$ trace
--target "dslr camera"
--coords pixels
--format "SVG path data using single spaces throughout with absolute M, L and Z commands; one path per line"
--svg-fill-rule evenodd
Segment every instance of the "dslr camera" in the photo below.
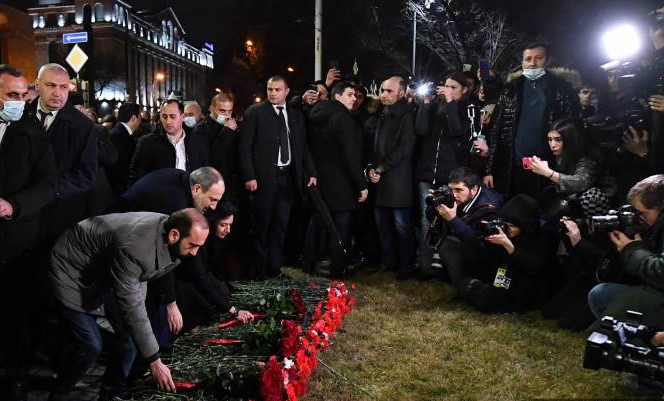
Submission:
M 426 205 L 436 208 L 439 205 L 444 205 L 449 208 L 453 208 L 455 201 L 453 193 L 449 186 L 444 185 L 434 190 L 429 194 L 425 198 Z
M 659 331 L 641 324 L 642 314 L 634 311 L 628 311 L 626 322 L 621 322 L 609 316 L 603 317 L 600 323 L 600 328 L 589 336 L 586 343 L 583 365 L 586 369 L 598 370 L 602 368 L 617 371 L 633 373 L 641 377 L 657 381 L 664 381 L 664 347 L 655 347 L 650 342 L 651 338 Z
M 480 222 L 479 229 L 480 236 L 484 237 L 497 234 L 499 233 L 498 227 L 505 233 L 507 233 L 509 228 L 507 222 L 500 218 L 496 218 L 489 221 L 484 221 Z
M 643 108 L 636 105 L 631 105 L 633 106 L 622 111 L 615 117 L 604 114 L 597 114 L 589 117 L 584 120 L 584 125 L 587 130 L 592 142 L 600 148 L 609 149 L 614 149 L 623 143 L 622 137 L 625 131 L 627 131 L 629 126 L 634 127 L 638 132 L 642 132 L 643 130 L 648 128 L 647 119 L 647 111 Z
M 645 232 L 646 228 L 640 216 L 631 205 L 623 205 L 618 209 L 617 213 L 613 214 L 594 216 L 591 217 L 588 222 L 588 230 L 591 235 L 602 233 L 607 233 L 611 231 L 617 230 L 626 234 L 627 236 L 632 237 L 636 234 L 640 234 Z

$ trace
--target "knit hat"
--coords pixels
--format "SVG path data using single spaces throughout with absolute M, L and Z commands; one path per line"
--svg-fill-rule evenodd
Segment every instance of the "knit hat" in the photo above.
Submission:
M 593 216 L 602 215 L 607 213 L 610 206 L 609 199 L 602 190 L 593 187 L 582 193 L 579 197 L 579 202 L 581 206 L 584 217 L 589 218 Z
M 524 194 L 519 194 L 510 199 L 500 210 L 497 216 L 505 221 L 511 223 L 520 228 L 523 233 L 529 233 L 534 231 L 539 227 L 538 204 L 534 198 Z

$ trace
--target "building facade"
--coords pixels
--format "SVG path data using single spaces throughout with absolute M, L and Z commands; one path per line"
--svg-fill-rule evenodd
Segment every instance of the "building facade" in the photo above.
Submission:
M 85 99 L 102 109 L 113 108 L 126 101 L 135 102 L 150 110 L 154 110 L 162 99 L 173 91 L 182 93 L 185 99 L 195 100 L 202 104 L 210 95 L 212 89 L 207 87 L 208 77 L 213 69 L 213 49 L 210 44 L 199 50 L 185 41 L 185 31 L 171 7 L 155 12 L 146 12 L 133 9 L 131 5 L 121 0 L 40 0 L 36 6 L 27 9 L 34 32 L 37 66 L 53 61 L 69 67 L 65 60 L 73 45 L 63 43 L 63 34 L 86 31 L 88 35 L 88 42 L 78 44 L 90 58 L 79 73 Z

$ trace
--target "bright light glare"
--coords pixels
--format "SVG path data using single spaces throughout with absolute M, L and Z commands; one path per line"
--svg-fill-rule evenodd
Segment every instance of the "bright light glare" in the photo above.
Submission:
M 417 95 L 421 96 L 425 96 L 429 94 L 431 86 L 427 84 L 422 84 L 417 87 Z
M 622 25 L 609 30 L 604 34 L 602 40 L 606 54 L 610 59 L 625 60 L 639 52 L 641 46 L 640 39 L 637 29 L 633 26 L 629 25 Z

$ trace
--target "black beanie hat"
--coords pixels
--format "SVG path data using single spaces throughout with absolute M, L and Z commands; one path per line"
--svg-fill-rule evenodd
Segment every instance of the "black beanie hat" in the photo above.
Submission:
M 535 231 L 539 227 L 538 204 L 534 198 L 524 194 L 520 194 L 515 196 L 511 199 L 502 207 L 498 213 L 498 217 L 502 218 L 505 221 L 511 223 L 520 228 L 523 233 L 530 233 Z

